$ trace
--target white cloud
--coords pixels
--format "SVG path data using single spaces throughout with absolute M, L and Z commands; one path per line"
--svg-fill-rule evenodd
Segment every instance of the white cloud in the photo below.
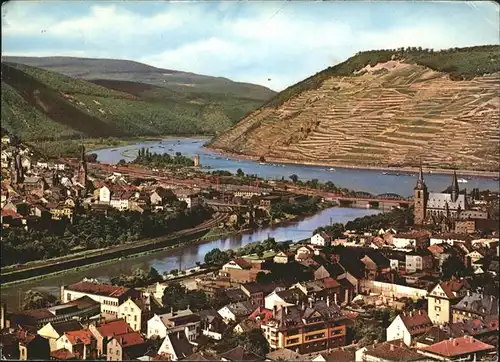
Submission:
M 11 56 L 16 57 L 20 56 L 33 57 L 48 57 L 58 55 L 56 56 L 79 57 L 84 57 L 88 55 L 85 51 L 75 50 L 64 50 L 52 51 L 46 50 L 48 51 L 2 51 L 2 56 Z
M 498 6 L 493 3 L 471 3 L 467 6 L 450 5 L 451 13 L 457 9 L 470 10 L 470 15 L 482 20 L 481 24 L 467 23 L 468 19 L 443 16 L 419 17 L 407 11 L 403 17 L 384 13 L 369 15 L 378 19 L 378 25 L 365 25 L 366 16 L 360 16 L 354 8 L 343 9 L 340 13 L 321 14 L 323 3 L 311 3 L 310 7 L 320 11 L 316 13 L 304 12 L 304 8 L 293 8 L 293 2 L 261 2 L 247 3 L 223 1 L 209 11 L 205 7 L 189 2 L 170 3 L 149 15 L 142 15 L 118 4 L 90 6 L 90 11 L 79 16 L 73 13 L 71 18 L 44 12 L 42 6 L 33 11 L 26 2 L 10 7 L 4 15 L 3 38 L 10 40 L 20 36 L 36 39 L 38 52 L 26 45 L 26 52 L 21 52 L 19 46 L 6 47 L 6 54 L 31 55 L 64 55 L 98 57 L 127 58 L 160 67 L 230 78 L 234 80 L 255 82 L 279 90 L 344 59 L 361 50 L 415 46 L 438 48 L 494 43 L 500 43 L 498 32 Z M 51 41 L 62 43 L 60 51 Z

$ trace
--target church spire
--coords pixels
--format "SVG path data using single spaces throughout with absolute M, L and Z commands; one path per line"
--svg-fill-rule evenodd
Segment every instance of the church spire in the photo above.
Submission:
M 458 199 L 459 191 L 460 191 L 459 188 L 457 176 L 456 171 L 454 171 L 452 183 L 452 188 L 451 193 L 452 199 L 454 202 Z
M 425 189 L 426 185 L 425 184 L 423 171 L 421 158 L 420 160 L 419 175 L 417 181 L 417 183 L 415 189 Z
M 423 184 L 424 182 L 423 170 L 422 165 L 422 161 L 420 158 L 420 168 L 419 179 Z

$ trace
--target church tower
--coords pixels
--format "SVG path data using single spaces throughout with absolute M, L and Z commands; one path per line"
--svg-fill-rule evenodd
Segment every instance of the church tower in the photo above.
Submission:
M 420 168 L 419 176 L 415 187 L 413 196 L 414 200 L 414 223 L 417 225 L 421 225 L 425 223 L 426 217 L 426 211 L 428 195 L 428 191 L 424 179 L 422 167 L 421 163 Z
M 82 144 L 81 149 L 81 155 L 80 164 L 78 172 L 78 181 L 82 186 L 86 187 L 87 183 L 87 167 L 85 155 L 85 148 Z
M 458 200 L 460 190 L 459 189 L 458 181 L 456 171 L 454 171 L 452 183 L 451 192 L 451 198 L 453 202 L 456 202 L 457 198 Z

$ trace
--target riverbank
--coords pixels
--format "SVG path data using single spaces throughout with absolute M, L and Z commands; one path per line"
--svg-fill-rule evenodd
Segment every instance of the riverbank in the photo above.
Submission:
M 298 161 L 286 159 L 270 157 L 265 157 L 266 163 L 277 163 L 281 164 L 325 167 L 366 170 L 372 170 L 394 172 L 419 173 L 419 168 L 415 167 L 389 167 L 357 165 L 310 161 Z M 459 176 L 472 176 L 488 178 L 492 178 L 499 177 L 499 172 L 487 171 L 442 169 L 423 167 L 424 173 L 451 175 L 456 171 Z M 239 154 L 208 146 L 204 146 L 205 149 L 219 153 L 219 154 L 236 158 L 241 159 L 259 162 L 259 158 L 254 156 Z
M 194 139 L 198 140 L 203 139 L 209 140 L 212 136 L 202 135 L 194 135 L 184 136 L 167 135 L 163 136 L 147 136 L 128 138 L 116 138 L 116 143 L 111 144 L 104 142 L 94 142 L 97 141 L 93 139 L 83 140 L 87 153 L 94 151 L 98 151 L 108 149 L 111 147 L 118 147 L 127 146 L 142 142 L 159 142 L 164 140 L 181 139 Z
M 33 277 L 29 277 L 11 281 L 2 282 L 2 287 L 9 287 L 38 280 L 42 280 L 49 277 L 59 276 L 76 271 L 83 270 L 108 264 L 120 261 L 124 259 L 128 260 L 165 251 L 172 251 L 181 248 L 208 243 L 219 238 L 234 236 L 258 230 L 264 228 L 276 228 L 289 225 L 315 215 L 315 213 L 310 213 L 296 216 L 287 215 L 287 218 L 267 225 L 222 233 L 217 235 L 212 235 L 207 238 L 204 236 L 210 233 L 211 229 L 204 235 L 197 232 L 198 238 L 186 240 L 172 245 L 154 248 L 155 243 L 159 244 L 163 243 L 157 240 L 154 241 L 142 240 L 142 243 L 149 242 L 144 245 L 134 245 L 133 249 L 144 247 L 152 247 L 148 250 L 136 253 L 126 254 L 129 249 L 121 250 L 104 249 L 91 251 L 92 255 L 81 253 L 74 258 L 77 255 L 68 256 L 48 261 L 38 261 L 26 268 L 22 269 L 23 272 L 29 273 L 33 273 L 37 270 L 44 268 L 49 268 L 54 265 L 77 263 L 80 261 L 87 262 L 86 264 L 76 265 L 72 267 L 61 267 L 62 270 L 49 271 Z M 106 260 L 92 262 L 96 254 L 116 254 L 121 252 L 123 254 Z M 171 239 L 166 237 L 164 242 L 174 242 L 185 237 L 181 237 Z M 17 272 L 9 267 L 9 272 L 2 274 L 2 279 L 8 275 Z M 317 212 L 321 212 L 334 206 L 322 208 Z

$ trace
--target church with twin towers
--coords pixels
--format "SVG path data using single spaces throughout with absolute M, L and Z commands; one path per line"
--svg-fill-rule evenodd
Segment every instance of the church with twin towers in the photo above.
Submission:
M 488 218 L 487 213 L 471 209 L 467 196 L 466 190 L 462 194 L 460 191 L 456 171 L 453 174 L 450 192 L 429 192 L 425 181 L 422 166 L 420 166 L 420 170 L 413 195 L 414 201 L 414 221 L 415 225 L 435 224 L 440 224 L 446 221 L 453 222 L 457 220 L 478 219 L 484 219 Z

